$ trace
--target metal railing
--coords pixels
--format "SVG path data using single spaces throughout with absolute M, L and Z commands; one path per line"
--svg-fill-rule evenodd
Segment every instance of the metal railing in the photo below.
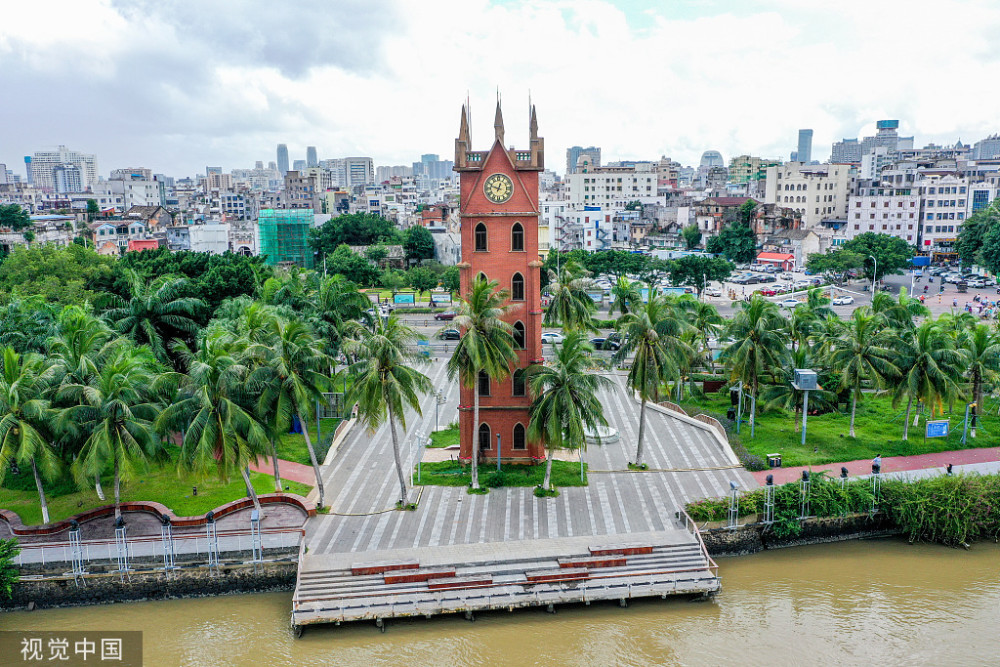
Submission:
M 718 576 L 718 565 L 709 554 L 705 545 L 699 529 L 696 523 L 688 514 L 685 509 L 681 508 L 678 512 L 678 516 L 683 518 L 684 527 L 695 536 L 701 548 L 702 553 L 708 565 L 708 569 L 712 571 L 714 576 Z

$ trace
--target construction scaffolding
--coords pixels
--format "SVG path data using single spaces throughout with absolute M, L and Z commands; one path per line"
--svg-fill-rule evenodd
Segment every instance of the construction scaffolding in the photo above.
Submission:
M 313 209 L 263 209 L 259 212 L 258 221 L 261 254 L 266 256 L 266 264 L 274 266 L 292 264 L 305 268 L 313 268 L 314 264 L 313 252 L 308 245 L 308 234 L 314 219 Z

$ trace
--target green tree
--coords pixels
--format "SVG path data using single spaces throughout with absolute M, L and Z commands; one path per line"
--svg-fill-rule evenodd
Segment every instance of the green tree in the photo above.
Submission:
M 857 252 L 841 248 L 836 250 L 824 253 L 814 253 L 809 255 L 806 262 L 806 267 L 811 273 L 825 275 L 832 283 L 843 284 L 846 280 L 848 273 L 863 266 L 865 258 Z
M 966 330 L 959 338 L 960 349 L 966 354 L 966 376 L 971 384 L 971 399 L 977 406 L 979 414 L 983 413 L 983 384 L 994 385 L 1000 380 L 1000 335 L 987 324 L 977 324 L 970 330 Z
M 710 345 L 711 338 L 718 336 L 722 330 L 725 320 L 721 317 L 713 304 L 701 301 L 695 300 L 687 303 L 686 311 L 691 329 L 696 333 L 703 360 L 714 374 L 715 366 L 713 352 Z
M 381 277 L 381 273 L 377 266 L 364 257 L 354 252 L 346 245 L 339 245 L 333 253 L 327 256 L 327 264 L 329 273 L 342 275 L 350 281 L 363 286 L 374 286 Z
M 708 253 L 721 254 L 730 261 L 738 264 L 751 262 L 757 257 L 757 242 L 756 235 L 750 227 L 739 223 L 726 225 L 716 236 L 710 237 L 705 245 Z
M 379 280 L 380 285 L 384 288 L 391 290 L 394 294 L 407 286 L 407 274 L 401 270 L 395 269 L 384 269 L 381 274 Z
M 116 260 L 101 256 L 92 250 L 78 245 L 60 246 L 52 244 L 39 244 L 31 247 L 16 246 L 0 265 L 0 302 L 5 301 L 12 296 L 24 298 L 37 295 L 43 296 L 49 302 L 58 306 L 94 301 L 99 292 L 90 284 L 100 277 L 111 273 L 111 268 Z
M 369 246 L 379 244 L 396 244 L 401 242 L 400 235 L 393 222 L 376 214 L 368 213 L 357 213 L 340 215 L 325 222 L 322 226 L 309 230 L 309 246 L 321 255 L 329 255 L 342 245 L 355 246 Z
M 980 253 L 985 243 L 987 234 L 1000 226 L 1000 198 L 993 201 L 989 207 L 976 212 L 967 218 L 961 225 L 955 245 L 955 250 L 965 265 L 970 266 L 984 260 Z M 991 238 L 989 257 L 990 263 L 995 266 L 999 265 L 997 253 L 1000 249 L 995 234 Z
M 430 260 L 434 258 L 435 254 L 435 246 L 432 234 L 428 229 L 419 225 L 408 228 L 404 234 L 403 248 L 406 252 L 406 259 L 410 262 L 418 263 L 424 260 Z
M 0 229 L 8 229 L 15 232 L 21 231 L 30 227 L 32 223 L 29 214 L 18 204 L 8 204 L 4 205 L 0 205 Z
M 915 250 L 906 240 L 892 235 L 869 232 L 865 232 L 846 242 L 841 248 L 860 255 L 865 263 L 864 268 L 867 279 L 872 280 L 874 271 L 876 271 L 875 262 L 869 262 L 868 257 L 874 257 L 877 261 L 877 273 L 873 276 L 876 281 L 881 280 L 883 276 L 902 273 L 902 269 L 909 266 Z
M 0 539 L 0 593 L 9 599 L 13 596 L 14 585 L 20 580 L 20 571 L 18 567 L 15 563 L 15 559 L 21 551 L 16 538 L 9 539 Z
M 676 317 L 669 300 L 655 290 L 651 290 L 647 302 L 634 307 L 618 321 L 618 329 L 624 338 L 620 349 L 615 353 L 614 360 L 616 364 L 622 363 L 629 357 L 634 355 L 626 381 L 628 386 L 640 396 L 640 413 L 635 465 L 640 466 L 642 462 L 645 428 L 646 402 L 659 400 L 663 383 L 676 376 L 679 370 L 679 351 L 686 347 L 679 339 L 683 328 Z
M 759 203 L 749 197 L 738 209 L 738 218 L 741 223 L 751 228 L 751 226 L 757 212 L 758 204 Z
M 936 409 L 958 393 L 957 379 L 961 377 L 966 359 L 964 354 L 956 349 L 954 340 L 942 330 L 938 324 L 931 320 L 926 320 L 913 330 L 897 330 L 894 348 L 897 353 L 894 363 L 901 370 L 902 378 L 894 387 L 894 406 L 906 396 L 907 404 L 904 421 L 903 440 L 908 440 L 909 419 L 913 402 L 917 400 L 930 408 L 932 419 Z M 914 426 L 918 425 L 919 411 L 914 418 Z
M 633 281 L 621 275 L 616 281 L 611 290 L 612 301 L 609 307 L 609 316 L 613 316 L 615 312 L 619 312 L 622 316 L 643 302 L 641 289 L 641 284 L 637 281 Z
M 440 276 L 442 286 L 451 294 L 460 291 L 460 273 L 457 266 L 450 266 Z
M 111 301 L 112 305 L 103 315 L 119 333 L 128 337 L 138 345 L 148 345 L 158 360 L 165 363 L 169 362 L 166 345 L 170 339 L 185 336 L 193 336 L 198 329 L 198 325 L 194 318 L 205 308 L 204 302 L 197 298 L 180 296 L 186 284 L 186 279 L 163 277 L 152 283 L 145 282 L 134 270 L 127 270 L 126 274 L 129 281 L 129 297 L 126 301 L 114 296 Z
M 420 296 L 425 292 L 429 291 L 437 287 L 439 281 L 437 275 L 429 269 L 424 267 L 414 267 L 407 272 L 407 279 L 410 286 L 417 291 Z
M 812 316 L 818 320 L 822 320 L 835 315 L 831 307 L 831 299 L 824 289 L 818 287 L 807 290 L 807 299 L 805 303 L 805 307 Z
M 794 369 L 815 368 L 818 361 L 817 356 L 808 344 L 802 344 L 791 353 L 791 363 L 775 372 L 775 383 L 765 386 L 760 393 L 764 410 L 784 409 L 794 413 L 795 432 L 799 433 L 801 429 L 801 422 L 800 418 L 804 402 L 804 392 L 796 389 L 791 385 L 794 378 Z M 822 411 L 831 411 L 837 408 L 837 394 L 820 388 L 809 391 L 809 408 Z
M 755 433 L 756 405 L 762 377 L 772 374 L 787 366 L 788 352 L 785 333 L 786 326 L 776 304 L 767 300 L 759 294 L 754 294 L 749 301 L 744 302 L 727 327 L 727 335 L 732 342 L 721 352 L 720 359 L 729 366 L 732 381 L 738 380 L 749 386 L 751 398 L 751 438 Z
M 100 209 L 96 200 L 92 199 L 88 199 L 86 208 L 87 220 L 89 221 L 93 221 L 95 217 L 99 216 L 100 212 Z
M 884 325 L 901 329 L 912 329 L 914 325 L 914 318 L 929 315 L 930 311 L 917 299 L 909 296 L 905 287 L 901 287 L 897 298 L 893 298 L 890 294 L 883 292 L 876 293 L 872 300 L 872 312 L 880 317 Z
M 878 389 L 899 375 L 899 370 L 893 363 L 893 345 L 897 335 L 883 327 L 880 319 L 863 308 L 855 310 L 843 328 L 841 337 L 832 341 L 832 348 L 829 353 L 828 362 L 831 368 L 841 375 L 840 389 L 851 391 L 851 415 L 849 433 L 850 437 L 856 437 L 855 428 L 856 404 L 863 385 L 869 383 Z
M 346 403 L 358 405 L 358 416 L 373 433 L 384 423 L 388 423 L 392 443 L 394 460 L 400 486 L 399 506 L 404 507 L 407 502 L 406 476 L 403 469 L 396 427 L 397 423 L 406 431 L 406 407 L 421 415 L 420 395 L 429 392 L 432 387 L 430 380 L 412 366 L 423 361 L 413 346 L 421 337 L 413 328 L 404 324 L 393 312 L 388 318 L 377 318 L 371 331 L 359 325 L 355 327 L 355 335 L 348 344 L 349 353 L 358 360 L 347 371 L 353 382 L 349 390 Z
M 19 353 L 36 352 L 44 352 L 46 341 L 55 328 L 55 308 L 41 296 L 34 296 L 26 299 L 14 298 L 0 308 L 0 346 L 9 346 Z
M 691 285 L 696 289 L 699 299 L 708 281 L 724 281 L 729 278 L 733 268 L 732 264 L 725 259 L 699 254 L 692 254 L 668 262 L 668 269 L 671 281 L 675 285 Z
M 587 292 L 588 287 L 592 284 L 585 271 L 572 262 L 563 265 L 559 274 L 550 275 L 549 291 L 552 296 L 544 317 L 544 325 L 551 326 L 558 324 L 567 330 L 577 329 L 588 330 L 594 329 L 592 315 L 596 309 L 596 305 Z
M 161 444 L 153 428 L 153 422 L 161 410 L 154 393 L 157 376 L 155 359 L 149 349 L 120 346 L 104 362 L 98 375 L 92 377 L 89 382 L 63 385 L 59 391 L 59 398 L 73 404 L 59 412 L 56 422 L 58 429 L 77 439 L 85 438 L 82 448 L 71 468 L 81 488 L 112 465 L 114 477 L 115 517 L 120 518 L 120 489 L 122 480 L 129 481 L 138 475 L 149 460 L 158 454 Z
M 551 365 L 534 365 L 528 371 L 527 385 L 533 398 L 527 435 L 528 439 L 542 443 L 547 451 L 546 468 L 542 489 L 551 490 L 551 470 L 554 451 L 560 448 L 586 448 L 585 432 L 607 424 L 602 405 L 597 396 L 599 388 L 614 386 L 608 377 L 592 373 L 589 369 L 593 348 L 580 331 L 570 331 L 557 349 Z
M 682 230 L 682 235 L 688 249 L 693 249 L 699 246 L 701 242 L 702 236 L 701 232 L 696 224 L 692 224 L 684 227 Z
M 376 265 L 381 266 L 382 262 L 388 257 L 388 250 L 386 246 L 382 245 L 375 245 L 367 247 L 364 254 L 368 260 Z
M 339 352 L 346 334 L 346 323 L 350 321 L 359 321 L 363 319 L 365 311 L 371 307 L 371 301 L 358 290 L 357 286 L 338 274 L 320 280 L 314 299 L 314 307 L 308 312 L 316 324 L 316 331 L 325 337 L 328 353 L 335 357 Z
M 0 349 L 0 463 L 0 482 L 13 461 L 26 467 L 30 465 L 37 488 L 44 523 L 49 523 L 49 514 L 42 479 L 53 480 L 60 470 L 59 460 L 48 436 L 49 406 L 48 393 L 56 378 L 56 368 L 39 354 L 20 355 L 8 346 Z
M 492 381 L 502 381 L 511 374 L 510 365 L 517 360 L 514 344 L 513 327 L 502 318 L 509 312 L 509 293 L 504 289 L 499 289 L 496 281 L 487 281 L 477 277 L 473 282 L 467 296 L 458 300 L 456 315 L 452 325 L 464 332 L 447 364 L 448 377 L 452 380 L 457 379 L 465 386 L 473 389 L 473 441 L 471 445 L 471 481 L 473 490 L 479 490 L 478 471 L 479 445 L 478 441 L 480 390 L 480 374 Z

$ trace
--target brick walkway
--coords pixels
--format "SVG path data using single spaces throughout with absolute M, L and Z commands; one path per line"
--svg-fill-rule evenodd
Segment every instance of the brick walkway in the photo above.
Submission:
M 315 475 L 311 466 L 285 460 L 279 458 L 279 473 L 282 480 L 289 480 L 305 484 L 311 487 L 315 486 Z M 268 475 L 273 478 L 273 467 L 271 457 L 259 457 L 256 462 L 250 464 L 250 468 L 252 471 Z
M 919 470 L 945 467 L 950 463 L 956 466 L 1000 461 L 1000 447 L 994 448 L 971 449 L 896 457 L 882 457 L 882 472 L 886 473 Z M 819 471 L 829 471 L 831 476 L 839 477 L 841 466 L 847 467 L 850 476 L 871 475 L 871 459 L 866 459 L 840 463 L 833 463 L 811 466 L 780 468 L 751 473 L 757 481 L 763 485 L 768 474 L 773 474 L 775 483 L 779 484 L 800 479 L 802 470 Z

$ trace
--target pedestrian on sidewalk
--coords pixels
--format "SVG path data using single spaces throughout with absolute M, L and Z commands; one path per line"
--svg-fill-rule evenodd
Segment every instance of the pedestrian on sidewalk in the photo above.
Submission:
M 872 473 L 878 475 L 876 474 L 881 474 L 881 465 L 882 463 L 880 454 L 877 454 L 875 458 L 873 459 L 872 464 Z

